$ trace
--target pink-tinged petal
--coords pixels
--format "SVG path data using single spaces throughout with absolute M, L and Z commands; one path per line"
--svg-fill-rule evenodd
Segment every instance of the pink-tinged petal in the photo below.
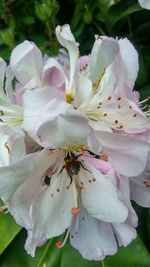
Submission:
M 89 67 L 91 56 L 89 55 L 83 55 L 85 56 L 81 56 L 78 60 L 77 65 L 78 71 L 79 71 L 84 74 L 86 74 L 87 68 Z
M 150 10 L 150 0 L 138 0 L 140 5 L 142 6 L 140 7 Z
M 61 88 L 65 83 L 66 87 L 68 84 L 68 79 L 62 66 L 58 63 L 56 59 L 52 58 L 51 58 L 47 60 L 43 68 L 42 77 L 42 84 L 45 85 L 49 85 L 53 87 Z
M 65 175 L 62 175 L 61 179 L 63 179 L 62 184 L 63 182 L 64 186 L 59 187 L 60 192 L 56 191 L 58 184 L 58 177 L 56 176 L 53 180 L 50 186 L 46 186 L 38 193 L 33 202 L 32 205 L 31 215 L 32 219 L 32 226 L 30 230 L 32 231 L 32 239 L 30 236 L 30 243 L 28 242 L 28 253 L 34 255 L 35 246 L 39 246 L 39 241 L 44 238 L 47 239 L 52 238 L 61 234 L 69 227 L 72 219 L 72 215 L 71 210 L 74 205 L 72 189 L 66 189 L 65 182 L 68 186 L 68 179 L 65 172 Z M 31 251 L 29 247 L 33 247 Z
M 139 177 L 138 177 L 131 179 L 130 183 L 131 189 L 131 199 L 133 200 L 139 205 L 146 208 L 150 207 L 150 173 L 144 174 L 143 174 Z
M 82 201 L 83 205 L 89 213 L 91 216 L 103 221 L 108 222 L 124 222 L 126 219 L 128 215 L 128 210 L 126 206 L 119 200 L 118 195 L 118 191 L 113 181 L 112 175 L 108 174 L 105 175 L 95 170 L 88 164 L 85 166 L 87 170 L 86 172 L 84 169 L 80 169 L 79 176 L 81 184 L 83 183 L 83 188 L 81 191 Z
M 13 51 L 12 52 L 10 59 L 10 64 L 11 68 L 15 75 L 18 81 L 24 85 L 28 82 L 34 77 L 36 78 L 38 84 L 40 78 L 40 74 L 42 70 L 42 54 L 38 47 L 32 42 L 26 41 L 24 41 L 24 42 L 15 47 Z
M 136 235 L 136 230 L 132 227 L 126 223 L 122 223 L 118 224 L 113 224 L 113 228 L 117 238 L 119 245 L 119 246 L 123 246 L 125 247 L 131 243 L 131 241 L 135 239 L 137 234 Z
M 112 255 L 116 253 L 117 251 L 117 244 L 113 232 L 111 224 L 102 222 L 90 216 L 83 207 L 82 207 L 78 216 L 74 217 L 73 220 L 71 227 L 70 236 L 70 241 L 71 245 L 79 251 L 83 258 L 90 260 L 100 260 L 104 259 L 106 255 Z
M 109 173 L 113 173 L 113 169 L 110 163 L 107 162 L 103 160 L 98 159 L 91 157 L 85 155 L 83 158 L 86 162 L 93 166 L 96 170 L 100 170 L 98 171 L 105 173 L 106 175 L 109 171 Z
M 115 39 L 107 37 L 100 37 L 99 39 L 95 41 L 91 54 L 90 69 L 90 73 L 93 84 L 95 83 L 95 86 L 93 87 L 98 87 L 100 81 L 104 73 L 106 67 L 107 67 L 112 63 L 119 51 L 119 47 L 117 41 Z
M 112 165 L 116 171 L 123 175 L 131 177 L 136 176 L 142 173 L 146 166 L 147 160 L 148 155 L 150 148 L 149 144 L 143 141 L 134 138 L 130 138 L 126 136 L 120 136 L 117 134 L 113 134 L 106 132 L 97 132 L 96 135 L 99 141 L 102 145 L 104 149 L 104 150 L 108 156 L 108 160 Z
M 127 219 L 125 223 L 126 223 L 130 226 L 134 228 L 138 226 L 138 218 L 135 211 L 132 206 L 132 204 L 130 200 L 130 190 L 129 179 L 128 177 L 118 176 L 118 181 L 119 195 L 120 199 L 125 203 L 128 208 L 128 215 Z

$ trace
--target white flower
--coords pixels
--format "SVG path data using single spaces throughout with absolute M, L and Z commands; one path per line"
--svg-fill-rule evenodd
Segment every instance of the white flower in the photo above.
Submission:
M 13 91 L 11 83 L 12 78 L 8 67 L 6 70 L 6 65 L 5 61 L 1 58 L 0 59 L 0 126 L 2 125 L 15 126 L 20 126 L 22 123 L 22 115 L 23 115 L 21 106 L 17 105 L 15 102 L 14 96 L 13 95 Z M 6 74 L 6 78 L 5 89 L 4 91 L 4 80 Z
M 140 7 L 150 10 L 150 0 L 138 0 L 140 5 L 142 6 Z

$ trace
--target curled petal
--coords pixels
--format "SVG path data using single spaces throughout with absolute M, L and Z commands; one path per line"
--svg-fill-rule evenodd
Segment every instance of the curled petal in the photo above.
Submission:
M 90 260 L 100 260 L 104 259 L 106 255 L 112 255 L 116 253 L 117 251 L 117 245 L 113 232 L 111 225 L 111 224 L 100 221 L 90 216 L 87 212 L 82 206 L 79 215 L 73 218 L 73 221 L 71 227 L 70 237 L 70 241 L 71 245 L 79 251 L 83 258 Z
M 28 41 L 24 41 L 24 42 L 15 47 L 13 51 L 12 52 L 10 59 L 10 64 L 11 68 L 15 75 L 17 79 L 20 83 L 24 85 L 28 82 L 33 78 L 35 77 L 37 81 L 38 82 L 39 82 L 39 78 L 42 68 L 42 56 L 41 52 L 38 48 L 34 43 Z

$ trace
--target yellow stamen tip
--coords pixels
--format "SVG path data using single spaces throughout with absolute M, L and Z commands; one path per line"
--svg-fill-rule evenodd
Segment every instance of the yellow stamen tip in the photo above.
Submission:
M 65 95 L 66 97 L 66 102 L 70 104 L 71 104 L 74 99 L 73 95 L 71 93 L 67 93 L 67 91 Z

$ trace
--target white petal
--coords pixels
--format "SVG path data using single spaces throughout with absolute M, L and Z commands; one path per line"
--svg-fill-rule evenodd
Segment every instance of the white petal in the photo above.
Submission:
M 146 9 L 150 10 L 150 0 L 138 0 L 140 5 L 142 5 L 140 6 Z
M 56 34 L 57 38 L 61 45 L 67 49 L 69 54 L 70 62 L 70 79 L 69 88 L 65 88 L 70 91 L 74 90 L 73 89 L 74 83 L 74 78 L 77 62 L 77 61 L 79 54 L 78 43 L 76 42 L 74 37 L 70 29 L 70 27 L 69 25 L 68 25 L 61 26 L 57 26 L 56 29 Z
M 41 52 L 38 48 L 34 43 L 28 41 L 24 41 L 24 42 L 15 47 L 13 51 L 12 52 L 10 59 L 10 65 L 18 81 L 24 85 L 25 84 L 31 80 L 34 76 L 37 80 L 38 83 L 39 81 L 40 75 L 42 68 L 42 56 Z
M 91 217 L 86 211 L 85 209 L 81 208 L 80 214 L 74 218 L 71 226 L 70 241 L 71 245 L 78 250 L 81 254 L 83 258 L 90 260 L 100 260 L 104 259 L 106 255 L 112 255 L 116 253 L 117 251 L 117 245 L 113 232 L 111 225 L 112 224 L 102 222 L 96 219 Z
M 68 178 L 66 174 L 61 176 L 62 182 L 60 183 L 64 184 L 60 187 L 60 192 L 56 191 L 59 178 L 56 175 L 54 179 L 53 177 L 53 181 L 49 186 L 45 186 L 37 195 L 32 204 L 32 209 L 31 214 L 33 225 L 31 229 L 32 233 L 32 239 L 30 236 L 30 242 L 28 242 L 28 253 L 35 253 L 32 251 L 39 245 L 39 241 L 45 238 L 46 239 L 52 238 L 61 234 L 69 227 L 72 219 L 72 215 L 71 210 L 74 205 L 72 189 L 66 189 L 65 184 L 67 179 L 67 185 L 68 183 Z M 32 250 L 29 250 L 31 246 Z M 34 245 L 34 249 L 33 248 Z
M 120 79 L 123 84 L 123 82 L 126 84 L 131 88 L 133 88 L 136 79 L 138 74 L 139 66 L 138 58 L 138 54 L 131 42 L 126 38 L 122 39 L 121 39 L 118 41 L 120 52 L 119 51 L 118 62 L 120 59 L 120 65 L 118 65 L 118 67 L 119 79 Z
M 81 75 L 79 79 L 77 81 L 76 85 L 75 94 L 74 103 L 75 107 L 77 107 L 83 103 L 90 94 L 92 91 L 92 84 L 91 80 Z
M 120 136 L 117 134 L 113 134 L 106 132 L 98 132 L 97 131 L 96 136 L 104 148 L 104 149 L 108 155 L 108 161 L 111 163 L 115 170 L 122 174 L 126 176 L 136 176 L 143 172 L 143 171 L 146 166 L 148 154 L 150 147 L 146 142 L 134 138 L 130 138 L 126 136 Z
M 110 174 L 104 175 L 97 171 L 91 168 L 90 164 L 86 164 L 86 168 L 88 171 L 83 170 L 85 169 L 81 169 L 79 173 L 80 181 L 84 183 L 82 191 L 81 189 L 82 201 L 85 208 L 86 208 L 90 215 L 96 218 L 106 222 L 124 222 L 128 215 L 128 210 L 126 206 L 119 200 L 117 192 L 117 189 L 114 184 L 112 180 L 112 178 Z M 97 181 L 92 181 L 93 178 L 97 179 L 95 180 Z M 88 172 L 92 171 L 92 173 Z
M 25 156 L 26 152 L 24 141 L 24 134 L 23 132 L 21 136 L 19 132 L 13 132 L 12 128 L 6 126 L 2 126 L 1 128 L 0 137 L 0 152 L 1 150 L 0 157 L 0 167 L 8 166 L 18 160 L 19 160 Z
M 130 244 L 132 240 L 136 238 L 136 230 L 132 227 L 126 223 L 121 223 L 119 224 L 113 224 L 113 226 L 115 233 L 117 237 L 118 243 L 119 241 L 119 246 L 123 246 L 122 245 L 125 247 Z
M 6 204 L 10 205 L 9 200 L 10 202 L 11 198 L 18 188 L 25 182 L 33 176 L 33 180 L 36 179 L 38 180 L 38 176 L 40 180 L 43 173 L 48 167 L 50 163 L 50 152 L 48 151 L 43 151 L 39 153 L 34 153 L 25 157 L 18 162 L 10 166 L 1 168 L 0 177 L 0 195 L 2 199 L 5 202 L 9 202 Z M 28 191 L 24 192 L 25 194 L 29 191 L 27 190 Z M 19 204 L 19 199 L 17 200 Z M 32 192 L 32 186 L 30 189 L 31 189 Z
M 119 51 L 119 47 L 116 40 L 112 38 L 104 37 L 101 38 L 95 41 L 91 54 L 90 69 L 90 71 L 93 84 L 94 83 L 100 79 L 101 79 L 104 71 L 106 67 L 108 67 L 112 62 L 118 53 Z
M 9 139 L 8 135 L 7 135 L 3 132 L 1 130 L 0 135 L 0 167 L 7 166 L 9 164 L 10 154 L 9 155 L 10 151 L 10 150 L 8 146 L 8 137 Z
M 91 133 L 91 129 L 88 124 L 87 119 L 85 118 L 76 111 L 72 111 L 67 113 L 63 115 L 63 114 L 58 115 L 42 125 L 39 129 L 38 133 L 37 133 L 40 139 L 44 146 L 53 147 L 64 147 L 70 145 L 77 145 L 81 144 L 83 145 L 87 145 L 88 137 Z
M 149 175 L 144 175 L 144 174 L 140 176 L 142 177 L 138 177 L 131 179 L 130 183 L 131 189 L 131 199 L 135 201 L 139 205 L 146 208 L 150 207 L 150 179 Z
M 62 106 L 60 102 L 60 97 L 57 90 L 54 90 L 54 88 L 46 86 L 48 87 L 38 88 L 34 90 L 28 90 L 24 93 L 23 97 L 23 101 L 24 117 L 23 127 L 29 134 L 33 135 L 33 131 L 35 130 L 35 123 L 39 120 L 41 125 L 43 121 L 47 120 L 47 117 L 53 116 L 55 115 L 51 113 L 57 113 L 62 109 L 58 106 Z

